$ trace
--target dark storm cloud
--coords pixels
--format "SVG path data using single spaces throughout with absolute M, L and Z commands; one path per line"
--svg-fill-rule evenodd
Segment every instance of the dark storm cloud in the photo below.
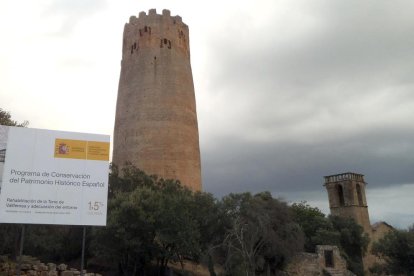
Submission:
M 223 139 L 217 148 L 203 154 L 203 173 L 206 190 L 215 194 L 223 195 L 232 192 L 239 192 L 248 191 L 257 192 L 268 190 L 276 193 L 322 191 L 323 176 L 350 171 L 365 174 L 365 180 L 370 184 L 370 188 L 382 187 L 390 184 L 409 183 L 414 182 L 414 174 L 411 170 L 414 166 L 414 144 L 407 142 L 407 137 L 414 137 L 413 131 L 409 132 L 405 130 L 388 129 L 391 133 L 385 134 L 381 131 L 362 134 L 357 137 L 336 140 L 329 142 L 315 143 L 311 145 L 307 144 L 285 142 L 281 143 L 250 143 Z
M 414 68 L 412 50 L 414 43 L 414 36 L 408 35 L 414 31 L 414 21 L 409 11 L 414 8 L 413 4 L 401 6 L 386 3 L 374 5 L 355 5 L 352 1 L 347 4 L 338 5 L 338 1 L 333 1 L 324 6 L 320 5 L 306 11 L 317 23 L 304 33 L 298 36 L 288 36 L 290 26 L 294 32 L 296 27 L 285 25 L 283 34 L 277 33 L 281 26 L 276 26 L 279 22 L 270 20 L 266 26 L 246 28 L 232 29 L 230 37 L 224 28 L 221 36 L 217 35 L 211 46 L 217 50 L 211 54 L 216 58 L 210 59 L 216 66 L 212 73 L 216 73 L 216 77 L 223 82 L 231 81 L 236 82 L 271 78 L 270 85 L 276 80 L 279 85 L 286 84 L 290 86 L 295 82 L 298 87 L 302 83 L 306 85 L 323 85 L 339 79 L 343 81 L 358 81 L 366 83 L 384 75 L 391 79 L 408 77 L 407 73 Z M 362 81 L 358 78 L 361 74 L 365 75 Z
M 239 31 L 225 28 L 211 39 L 211 70 L 209 91 L 218 102 L 213 114 L 208 114 L 208 120 L 200 116 L 201 126 L 209 129 L 208 142 L 202 144 L 203 170 L 205 189 L 218 194 L 225 194 L 232 191 L 309 191 L 321 188 L 324 175 L 353 171 L 366 175 L 366 180 L 376 186 L 384 186 L 393 183 L 413 183 L 414 132 L 412 126 L 414 115 L 414 84 L 412 76 L 414 65 L 414 21 L 411 14 L 414 4 L 405 2 L 352 2 L 327 1 L 313 6 L 309 4 L 301 11 L 312 25 L 299 36 L 289 35 L 289 28 L 295 29 L 295 22 L 285 25 L 282 34 L 277 31 L 281 29 L 276 17 L 264 26 L 254 24 L 254 16 Z

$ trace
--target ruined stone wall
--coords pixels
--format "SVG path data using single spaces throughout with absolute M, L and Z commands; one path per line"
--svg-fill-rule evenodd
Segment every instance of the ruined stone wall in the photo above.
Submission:
M 316 253 L 299 253 L 291 260 L 286 269 L 287 275 L 292 276 L 321 276 L 325 275 L 346 276 L 355 276 L 352 272 L 348 271 L 346 267 L 347 265 L 345 260 L 341 256 L 338 247 L 330 245 L 318 245 L 316 248 Z M 332 254 L 332 264 L 327 266 L 325 251 L 330 251 Z
M 113 163 L 121 167 L 128 161 L 149 174 L 156 174 L 164 178 L 178 179 L 185 185 L 193 190 L 201 191 L 201 172 L 198 128 L 195 97 L 190 60 L 189 37 L 189 29 L 179 16 L 171 16 L 169 10 L 163 10 L 162 16 L 154 10 L 150 10 L 148 15 L 144 12 L 140 13 L 138 18 L 132 16 L 124 28 L 121 70 L 118 93 L 114 134 Z
M 385 264 L 385 260 L 372 254 L 371 251 L 373 243 L 376 242 L 385 236 L 388 232 L 393 230 L 393 227 L 388 224 L 384 222 L 379 222 L 372 225 L 371 231 L 369 236 L 370 238 L 370 242 L 368 246 L 367 253 L 364 257 L 363 259 L 364 267 L 367 272 L 366 275 L 372 275 L 369 273 L 369 269 L 376 265 L 376 264 L 381 265 Z
M 322 275 L 321 269 L 320 268 L 317 254 L 313 253 L 306 253 L 302 252 L 294 256 L 288 265 L 286 269 L 286 271 L 287 275 L 291 276 L 295 276 L 310 275 L 315 276 Z
M 74 268 L 70 268 L 65 264 L 61 264 L 57 265 L 53 263 L 43 263 L 35 257 L 27 256 L 22 256 L 20 268 L 20 275 L 23 276 L 78 276 L 82 273 L 80 271 Z M 17 275 L 18 268 L 18 264 L 12 261 L 6 256 L 0 256 L 0 276 L 8 276 Z M 85 269 L 82 274 L 85 276 L 102 276 L 101 274 L 95 273 L 88 273 Z

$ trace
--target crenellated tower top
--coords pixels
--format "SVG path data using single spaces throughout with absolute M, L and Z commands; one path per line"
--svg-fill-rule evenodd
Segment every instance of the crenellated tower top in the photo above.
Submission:
M 325 185 L 329 183 L 338 182 L 348 180 L 363 182 L 366 184 L 364 180 L 364 175 L 350 172 L 346 172 L 346 173 L 337 174 L 333 175 L 325 176 Z
M 175 16 L 171 16 L 171 14 L 170 10 L 164 9 L 163 8 L 162 14 L 157 14 L 156 9 L 150 9 L 147 16 L 145 11 L 140 12 L 138 16 L 139 17 L 134 16 L 130 16 L 129 23 L 126 24 L 139 24 L 139 22 L 147 23 L 147 22 L 156 20 L 165 21 L 170 21 L 170 23 L 176 25 L 174 24 L 181 25 L 181 27 L 189 28 L 186 24 L 182 22 L 182 18 L 181 17 L 177 15 Z
M 181 16 L 171 16 L 170 10 L 164 9 L 161 14 L 157 14 L 156 9 L 150 9 L 148 13 L 144 12 L 140 12 L 138 16 L 131 16 L 128 23 L 125 23 L 123 39 L 123 53 L 122 60 L 129 60 L 133 61 L 137 59 L 139 52 L 145 49 L 150 49 L 159 51 L 167 49 L 169 50 L 174 49 L 177 53 L 181 53 L 188 58 L 190 57 L 189 42 L 189 30 L 187 25 L 182 20 Z M 160 56 L 160 54 L 154 52 L 154 56 Z

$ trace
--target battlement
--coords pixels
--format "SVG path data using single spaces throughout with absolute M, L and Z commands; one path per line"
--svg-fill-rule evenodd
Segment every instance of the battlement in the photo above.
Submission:
M 363 182 L 365 183 L 364 179 L 364 175 L 350 172 L 345 172 L 347 173 L 335 174 L 337 175 L 324 176 L 325 180 L 325 184 L 329 183 L 342 181 L 346 180 L 350 180 Z
M 148 15 L 145 11 L 139 12 L 138 17 L 134 16 L 131 16 L 128 23 L 126 24 L 130 24 L 135 25 L 140 23 L 145 23 L 149 21 L 157 20 L 170 21 L 171 24 L 176 24 L 188 28 L 188 26 L 182 21 L 182 17 L 177 15 L 175 16 L 171 16 L 171 14 L 170 10 L 164 9 L 162 10 L 162 14 L 157 14 L 156 9 L 151 9 L 148 11 Z
M 164 9 L 161 14 L 157 14 L 156 9 L 149 9 L 148 14 L 145 12 L 140 12 L 138 16 L 131 16 L 129 22 L 125 24 L 123 42 L 123 60 L 135 60 L 135 59 L 143 49 L 153 49 L 172 50 L 179 51 L 189 58 L 189 30 L 187 25 L 182 22 L 182 18 L 179 16 L 172 16 L 169 10 Z M 154 52 L 153 56 L 157 56 L 159 53 Z

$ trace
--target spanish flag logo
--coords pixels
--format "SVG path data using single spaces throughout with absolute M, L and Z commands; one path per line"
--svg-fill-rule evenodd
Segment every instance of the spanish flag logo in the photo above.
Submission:
M 82 140 L 75 140 L 56 138 L 55 143 L 54 157 L 58 158 L 77 159 L 88 160 L 109 161 L 109 142 L 90 141 Z

